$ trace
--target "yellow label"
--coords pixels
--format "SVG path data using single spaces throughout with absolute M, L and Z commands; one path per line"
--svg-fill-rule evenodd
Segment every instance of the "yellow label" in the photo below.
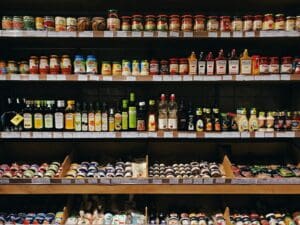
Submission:
M 34 114 L 34 128 L 37 129 L 42 129 L 43 127 L 43 115 L 39 113 L 35 113 L 37 114 Z
M 16 126 L 17 126 L 25 119 L 19 114 L 17 114 L 9 121 Z
M 73 130 L 74 128 L 74 114 L 72 113 L 69 113 L 65 114 L 65 128 L 68 130 Z
M 95 113 L 95 131 L 99 132 L 100 130 L 101 132 L 101 113 Z
M 115 122 L 114 117 L 111 117 L 110 115 L 109 120 L 109 131 L 112 132 L 114 131 L 115 127 Z

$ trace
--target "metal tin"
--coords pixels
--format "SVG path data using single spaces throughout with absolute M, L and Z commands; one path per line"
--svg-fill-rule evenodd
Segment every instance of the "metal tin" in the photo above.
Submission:
M 45 30 L 50 31 L 55 31 L 55 21 L 53 16 L 45 16 L 44 19 L 44 26 Z

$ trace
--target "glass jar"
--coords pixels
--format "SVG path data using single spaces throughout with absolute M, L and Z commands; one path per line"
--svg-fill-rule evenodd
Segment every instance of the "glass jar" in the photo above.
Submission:
M 295 27 L 297 31 L 300 31 L 300 16 L 297 16 L 296 19 L 296 27 Z
M 14 16 L 13 19 L 13 23 L 12 21 L 13 25 L 13 30 L 23 30 L 24 28 L 24 24 L 23 17 L 21 16 Z
M 205 30 L 205 16 L 203 15 L 196 15 L 194 18 L 194 31 L 196 32 L 200 32 Z
M 21 75 L 22 74 L 29 74 L 29 66 L 28 61 L 21 61 L 19 64 L 19 69 L 18 69 Z
M 188 70 L 189 65 L 188 63 L 188 59 L 186 58 L 180 58 L 179 61 L 179 74 L 182 75 L 187 75 L 189 71 Z
M 60 64 L 61 72 L 62 74 L 66 75 L 70 75 L 72 72 L 72 65 L 71 60 L 69 55 L 63 55 L 61 58 Z
M 270 61 L 269 70 L 270 74 L 278 74 L 279 72 L 279 58 L 277 57 L 270 57 Z
M 171 15 L 169 21 L 169 30 L 175 32 L 181 31 L 180 30 L 181 25 L 180 22 L 180 16 L 178 15 Z
M 95 31 L 104 31 L 106 29 L 106 25 L 105 18 L 101 17 L 93 17 L 92 20 L 92 30 Z
M 250 15 L 246 15 L 245 17 L 244 15 L 243 27 L 243 31 L 252 31 L 253 29 L 253 17 Z
M 288 56 L 283 57 L 281 58 L 281 62 L 280 73 L 285 74 L 291 74 L 293 70 L 292 65 L 292 57 Z
M 157 30 L 160 31 L 168 31 L 168 16 L 166 15 L 158 15 L 157 20 Z
M 140 75 L 144 76 L 148 76 L 149 74 L 149 64 L 148 60 L 141 60 L 141 67 L 140 71 L 141 69 Z
M 160 63 L 160 74 L 163 75 L 169 75 L 169 65 L 167 60 L 161 60 Z
M 287 31 L 294 31 L 296 27 L 296 17 L 291 16 L 287 16 L 289 17 L 286 17 L 286 22 L 285 26 L 286 24 L 285 29 Z
M 24 30 L 34 30 L 35 28 L 35 22 L 34 17 L 30 16 L 23 16 L 24 26 Z
M 85 74 L 86 72 L 86 63 L 83 56 L 79 55 L 75 55 L 75 58 L 73 63 L 74 65 L 74 73 L 77 74 Z
M 262 20 L 263 16 L 261 15 L 255 15 L 254 18 L 253 25 L 253 29 L 254 31 L 258 31 L 262 30 L 263 22 Z
M 2 75 L 7 74 L 7 66 L 5 61 L 4 60 L 0 60 L 0 74 Z
M 121 76 L 122 74 L 122 66 L 120 61 L 113 61 L 112 68 L 112 75 L 117 76 Z
M 143 16 L 141 15 L 133 15 L 132 18 L 132 28 L 131 26 L 132 31 L 143 31 L 144 27 L 143 29 Z
M 262 57 L 260 58 L 259 69 L 259 73 L 262 74 L 269 74 L 269 65 L 268 58 L 266 57 Z
M 49 66 L 48 57 L 46 56 L 42 56 L 40 57 L 39 70 L 40 74 L 43 75 L 49 74 Z
M 156 27 L 156 17 L 153 15 L 147 15 L 145 18 L 145 30 L 148 31 L 155 31 Z
M 251 67 L 252 75 L 259 75 L 260 73 L 260 56 L 258 55 L 253 55 L 251 58 Z
M 150 62 L 150 69 L 149 74 L 152 75 L 158 75 L 159 73 L 159 64 L 158 60 L 154 59 L 153 58 Z
M 276 14 L 275 17 L 275 30 L 284 30 L 286 26 L 286 24 L 284 23 L 286 23 L 284 14 Z
M 37 56 L 31 56 L 29 62 L 29 70 L 30 74 L 39 74 L 39 60 Z
M 79 17 L 77 20 L 77 30 L 81 32 L 90 30 L 91 28 L 91 22 L 89 18 L 87 17 Z
M 273 30 L 274 28 L 274 21 L 273 14 L 265 14 L 264 17 L 262 30 L 266 31 L 267 30 Z
M 172 58 L 168 61 L 170 61 L 169 66 L 170 75 L 178 75 L 179 73 L 179 68 L 178 59 L 174 58 Z
M 130 31 L 131 29 L 131 17 L 129 16 L 122 16 L 122 21 L 121 30 L 124 31 Z
M 64 31 L 68 30 L 66 28 L 66 19 L 67 18 L 58 16 L 56 17 L 55 18 L 55 31 L 57 32 Z
M 7 64 L 7 73 L 10 74 L 16 74 L 18 73 L 18 69 L 16 61 L 12 60 L 9 60 Z
M 50 74 L 59 74 L 60 70 L 60 65 L 59 60 L 57 55 L 51 55 L 50 58 L 50 66 L 49 64 L 50 70 Z
M 109 61 L 104 61 L 102 62 L 101 73 L 103 75 L 112 75 L 111 64 Z
M 35 29 L 39 31 L 41 31 L 45 30 L 44 23 L 44 18 L 42 17 L 36 17 L 35 20 Z
M 2 19 L 2 29 L 5 30 L 12 30 L 13 26 L 13 22 L 11 21 L 13 21 L 12 17 L 8 16 L 3 16 Z
M 242 31 L 243 29 L 243 22 L 241 18 L 242 17 L 235 16 L 232 21 L 231 25 L 232 29 L 232 31 Z
M 96 57 L 93 55 L 89 55 L 87 56 L 86 65 L 86 73 L 89 74 L 98 74 L 98 66 Z
M 192 31 L 193 27 L 193 19 L 192 15 L 183 15 L 182 17 L 181 26 L 181 30 L 184 31 L 188 32 Z
M 219 25 L 217 16 L 209 16 L 207 22 L 207 31 L 210 32 L 214 32 L 219 30 Z
M 73 17 L 67 17 L 66 22 L 66 27 L 67 31 L 72 32 L 77 31 L 77 19 Z
M 295 74 L 300 74 L 300 58 L 295 58 L 293 62 L 293 69 Z
M 223 32 L 227 32 L 231 31 L 231 25 L 230 16 L 221 16 L 220 19 L 220 31 Z
M 128 60 L 123 59 L 122 62 L 122 75 L 125 76 L 130 76 L 131 74 L 131 62 Z
M 116 31 L 120 30 L 120 20 L 118 16 L 118 11 L 113 9 L 112 9 L 108 11 L 107 25 L 107 29 L 110 31 Z
M 55 21 L 53 16 L 45 16 L 44 19 L 44 29 L 48 31 L 55 31 Z

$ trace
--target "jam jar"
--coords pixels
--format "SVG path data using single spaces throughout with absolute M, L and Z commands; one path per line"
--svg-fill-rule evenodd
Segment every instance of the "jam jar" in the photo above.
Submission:
M 174 58 L 172 58 L 168 61 L 170 61 L 169 67 L 170 75 L 178 75 L 179 73 L 179 68 L 178 59 Z
M 10 60 L 9 60 L 7 64 L 7 73 L 10 74 L 16 74 L 18 73 L 18 69 L 16 61 Z
M 61 72 L 62 74 L 66 75 L 70 75 L 72 72 L 72 65 L 71 60 L 69 55 L 63 55 L 61 58 L 60 64 Z
M 266 57 L 262 57 L 260 58 L 259 69 L 259 73 L 262 74 L 269 74 L 269 67 L 268 58 Z
M 21 16 L 14 16 L 13 19 L 12 23 L 13 25 L 13 30 L 23 30 L 24 28 L 24 24 L 23 17 Z
M 283 57 L 281 58 L 281 62 L 280 73 L 285 74 L 291 74 L 293 70 L 292 65 L 292 57 L 288 56 Z
M 154 59 L 153 58 L 150 62 L 150 69 L 149 74 L 152 75 L 158 75 L 159 73 L 159 64 L 158 60 Z
M 130 31 L 131 29 L 131 17 L 129 16 L 124 16 L 120 17 L 122 18 L 121 30 L 124 31 Z
M 107 29 L 110 31 L 116 31 L 120 30 L 120 20 L 118 16 L 118 11 L 113 9 L 112 9 L 108 11 L 107 25 Z
M 156 27 L 156 17 L 153 15 L 147 15 L 145 18 L 145 30 L 148 31 L 155 31 Z
M 279 72 L 279 58 L 277 57 L 270 57 L 270 59 L 269 72 L 272 74 L 278 74 Z
M 232 31 L 242 31 L 243 29 L 243 22 L 241 18 L 242 17 L 236 16 L 235 16 L 232 21 L 231 25 Z
M 273 30 L 274 28 L 274 21 L 273 14 L 265 14 L 264 17 L 262 30 Z
M 286 20 L 284 14 L 276 14 L 275 17 L 275 30 L 284 30 L 286 26 Z
M 77 20 L 77 27 L 78 31 L 82 32 L 83 31 L 87 31 L 91 29 L 91 22 L 89 18 L 87 17 L 79 17 Z
M 181 25 L 180 22 L 180 16 L 178 15 L 171 15 L 169 21 L 169 30 L 175 32 L 181 31 L 180 30 Z
M 31 56 L 29 62 L 29 70 L 30 74 L 38 74 L 39 72 L 39 60 L 37 56 Z
M 182 75 L 187 75 L 189 71 L 188 70 L 189 65 L 188 64 L 188 59 L 186 58 L 180 58 L 179 61 L 179 74 Z
M 254 31 L 258 31 L 262 30 L 263 23 L 262 18 L 263 20 L 263 16 L 261 15 L 255 15 L 254 18 L 253 25 L 253 29 Z
M 231 31 L 231 25 L 230 16 L 221 16 L 220 19 L 220 31 L 223 32 L 227 32 Z
M 252 31 L 253 29 L 253 17 L 250 15 L 246 15 L 245 17 L 244 15 L 243 30 L 246 31 Z
M 21 61 L 19 64 L 19 70 L 20 74 L 29 74 L 29 66 L 28 61 Z
M 157 30 L 160 31 L 168 31 L 168 16 L 166 15 L 158 15 L 157 20 Z
M 45 29 L 44 24 L 44 18 L 42 17 L 36 17 L 35 20 L 35 29 L 39 31 L 43 31 Z
M 143 26 L 143 16 L 141 15 L 133 15 L 132 18 L 132 25 L 131 27 L 132 31 L 142 31 L 144 29 Z
M 260 73 L 260 56 L 258 55 L 253 55 L 251 58 L 252 64 L 251 62 L 252 71 L 252 75 L 259 75 Z
M 219 30 L 219 28 L 218 17 L 216 16 L 209 16 L 207 22 L 207 31 L 210 32 L 214 32 Z
M 205 16 L 203 15 L 196 15 L 194 18 L 194 31 L 197 32 L 204 31 L 205 29 Z
M 2 29 L 5 30 L 12 30 L 13 24 L 12 20 L 13 21 L 12 17 L 8 16 L 3 16 L 2 21 Z
M 44 19 L 44 29 L 48 31 L 55 31 L 55 21 L 53 16 L 45 16 Z
M 161 60 L 160 63 L 160 74 L 163 75 L 169 75 L 169 65 L 167 60 Z
M 92 20 L 92 30 L 95 31 L 104 31 L 106 28 L 105 18 L 101 17 L 93 17 Z
M 286 20 L 285 29 L 287 31 L 294 31 L 296 27 L 296 17 L 292 16 L 288 16 L 287 18 L 286 16 Z
M 49 68 L 48 57 L 46 56 L 41 56 L 40 58 L 39 71 L 41 75 L 44 75 L 49 73 Z
M 188 32 L 192 31 L 193 27 L 193 19 L 192 15 L 183 15 L 182 18 L 181 26 L 181 30 L 184 31 Z
M 50 66 L 49 64 L 50 70 L 50 74 L 59 74 L 60 70 L 60 65 L 59 60 L 57 55 L 51 55 L 50 58 L 50 64 L 49 62 Z
M 113 61 L 112 66 L 112 75 L 117 76 L 121 76 L 122 74 L 122 65 L 120 61 Z
M 101 73 L 103 75 L 112 75 L 112 70 L 110 61 L 104 61 L 102 62 Z

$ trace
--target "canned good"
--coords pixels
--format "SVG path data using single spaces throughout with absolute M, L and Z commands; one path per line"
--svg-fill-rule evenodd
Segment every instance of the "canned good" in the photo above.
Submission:
M 198 32 L 200 31 L 204 31 L 205 29 L 205 16 L 203 15 L 196 15 L 194 21 L 195 19 L 194 27 L 194 31 Z
M 66 19 L 67 18 L 58 16 L 56 17 L 55 18 L 55 31 L 57 32 L 64 31 L 68 30 L 66 28 Z
M 49 73 L 49 68 L 48 57 L 46 56 L 41 56 L 40 58 L 39 71 L 41 75 L 44 75 Z
M 44 19 L 44 26 L 45 30 L 50 31 L 55 31 L 55 21 L 53 16 L 45 16 Z
M 142 21 L 143 17 L 142 15 L 133 15 L 132 18 L 132 28 L 131 26 L 132 31 L 142 31 L 143 29 L 143 25 Z
M 86 31 L 90 30 L 91 24 L 90 19 L 87 17 L 79 17 L 77 20 L 77 30 L 80 31 Z
M 169 30 L 172 31 L 176 32 L 180 31 L 181 24 L 180 23 L 180 16 L 178 15 L 172 15 L 170 16 L 169 25 Z
M 7 67 L 7 73 L 10 74 L 14 74 L 18 73 L 18 69 L 16 61 L 10 60 L 9 62 L 8 60 Z
M 35 28 L 35 22 L 34 17 L 30 16 L 25 16 L 23 17 L 24 25 L 24 30 L 34 30 Z
M 59 74 L 60 70 L 60 65 L 59 60 L 57 55 L 51 55 L 50 58 L 50 64 L 49 62 L 50 66 L 49 64 L 50 70 L 50 74 Z
M 231 25 L 232 29 L 232 31 L 242 31 L 243 29 L 243 22 L 241 18 L 242 17 L 235 16 L 232 21 Z
M 284 30 L 286 26 L 286 24 L 284 23 L 286 23 L 284 14 L 276 14 L 275 17 L 275 30 Z
M 2 29 L 5 30 L 12 30 L 13 26 L 13 22 L 11 21 L 13 21 L 12 17 L 7 16 L 3 16 L 2 21 Z
M 30 74 L 39 74 L 39 61 L 38 57 L 35 56 L 31 56 L 29 62 L 29 70 Z
M 110 10 L 109 11 L 107 21 L 107 29 L 111 31 L 116 31 L 120 30 L 120 20 L 118 16 L 118 11 L 113 9 L 112 9 Z
M 131 62 L 128 60 L 122 60 L 122 75 L 125 76 L 130 76 L 131 74 Z
M 129 16 L 122 16 L 122 21 L 121 30 L 124 31 L 130 31 L 131 29 L 131 17 Z
M 5 61 L 4 60 L 0 60 L 0 74 L 2 75 L 7 74 L 7 66 Z
M 271 14 L 265 14 L 264 17 L 262 30 L 273 30 L 274 28 L 274 22 L 273 15 Z
M 137 76 L 140 75 L 140 67 L 139 60 L 133 60 L 132 63 L 132 74 L 133 76 Z
M 193 30 L 193 19 L 192 15 L 184 15 L 183 17 L 182 15 L 181 29 L 182 31 L 186 31 L 189 32 Z
M 45 29 L 44 24 L 44 18 L 42 17 L 36 17 L 35 20 L 35 26 L 36 30 L 41 31 Z
M 296 17 L 290 16 L 289 15 L 286 19 L 285 30 L 288 31 L 294 31 L 296 28 Z
M 157 30 L 160 31 L 168 31 L 168 16 L 166 15 L 158 15 L 157 22 Z
M 231 31 L 231 25 L 230 16 L 221 16 L 220 19 L 220 30 L 223 32 L 227 32 Z
M 249 31 L 253 30 L 253 19 L 251 15 L 248 15 L 244 16 L 243 30 L 245 31 Z
M 149 75 L 149 64 L 148 60 L 142 60 L 141 63 L 141 71 L 140 75 L 145 76 Z
M 109 61 L 103 61 L 102 63 L 101 74 L 104 75 L 112 75 L 111 64 Z
M 147 15 L 145 18 L 145 30 L 148 31 L 154 31 L 156 28 L 156 20 L 154 15 Z
M 263 16 L 261 15 L 255 15 L 254 18 L 253 25 L 253 29 L 254 31 L 258 31 L 262 30 L 263 22 L 262 20 Z
M 83 57 L 84 56 L 78 55 L 76 55 L 74 61 L 74 73 L 77 74 L 82 74 L 86 73 L 86 63 Z
M 210 32 L 214 32 L 219 30 L 219 25 L 217 16 L 209 16 L 207 22 L 207 31 Z
M 106 26 L 105 19 L 102 17 L 93 17 L 92 22 L 92 30 L 95 31 L 101 31 L 105 30 Z
M 71 60 L 69 56 L 70 55 L 63 55 L 60 62 L 61 73 L 65 75 L 70 75 L 72 72 L 72 65 Z
M 122 67 L 121 62 L 117 61 L 114 61 L 112 65 L 112 75 L 118 76 L 122 75 Z
M 159 73 L 159 64 L 158 60 L 152 59 L 150 62 L 150 69 L 149 74 L 152 75 L 158 75 Z
M 67 17 L 66 22 L 66 27 L 67 31 L 71 32 L 76 31 L 77 31 L 77 19 L 73 17 Z
M 19 64 L 19 70 L 20 74 L 29 74 L 29 68 L 28 61 L 21 61 Z
M 98 66 L 97 62 L 96 57 L 92 55 L 88 55 L 87 57 L 86 64 L 86 72 L 89 74 L 97 74 L 98 72 Z

